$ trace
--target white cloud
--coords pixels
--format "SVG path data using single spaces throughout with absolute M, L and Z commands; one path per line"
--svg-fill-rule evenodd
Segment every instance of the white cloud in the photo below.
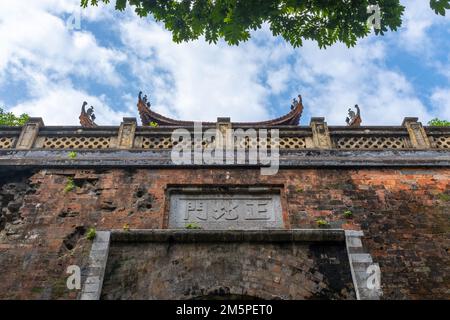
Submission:
M 387 69 L 383 62 L 388 53 L 384 44 L 378 40 L 371 38 L 360 42 L 355 48 L 349 49 L 342 45 L 335 45 L 327 50 L 317 51 L 314 44 L 308 43 L 296 65 L 296 71 L 300 79 L 306 79 L 304 91 L 308 108 L 307 114 L 313 116 L 325 116 L 329 124 L 345 124 L 345 119 L 347 115 L 347 109 L 357 104 L 362 108 L 363 125 L 400 125 L 404 117 L 409 116 L 430 117 L 424 105 L 420 102 L 412 85 L 402 74 Z
M 436 117 L 440 119 L 445 119 L 449 120 L 450 118 L 450 88 L 437 88 L 433 93 L 431 97 L 431 100 L 435 109 L 434 109 Z
M 143 22 L 132 19 L 122 24 L 122 41 L 137 54 L 134 64 L 148 71 L 151 76 L 142 75 L 142 82 L 155 84 L 154 93 L 156 97 L 155 109 L 173 116 L 189 119 L 211 120 L 220 115 L 228 115 L 237 120 L 260 120 L 268 117 L 272 108 L 268 100 L 270 94 L 279 94 L 289 88 L 289 96 L 286 96 L 286 107 L 292 97 L 296 96 L 298 86 L 303 96 L 307 109 L 304 116 L 325 116 L 331 124 L 344 124 L 347 108 L 357 103 L 363 108 L 364 124 L 371 125 L 389 124 L 398 126 L 406 116 L 417 116 L 428 119 L 432 117 L 406 77 L 397 71 L 390 70 L 383 64 L 390 51 L 383 39 L 373 37 L 363 40 L 354 48 L 349 49 L 339 43 L 326 50 L 319 50 L 314 42 L 306 42 L 304 47 L 294 50 L 273 39 L 266 30 L 256 33 L 253 40 L 238 47 L 229 47 L 223 44 L 212 46 L 200 41 L 178 45 L 172 43 L 170 34 L 153 22 Z M 161 77 L 154 66 L 164 69 L 170 75 Z M 288 109 L 277 106 L 278 115 Z
M 0 15 L 0 36 L 2 49 L 0 53 L 0 82 L 8 81 L 5 77 L 8 68 L 19 68 L 25 65 L 30 65 L 44 74 L 52 73 L 54 77 L 62 78 L 72 75 L 95 79 L 96 81 L 106 83 L 113 86 L 120 84 L 120 77 L 115 69 L 115 65 L 124 61 L 125 57 L 117 50 L 101 47 L 91 33 L 83 31 L 71 31 L 67 28 L 64 20 L 59 16 L 53 15 L 73 12 L 75 3 L 79 4 L 79 0 L 67 1 L 48 0 L 42 1 L 17 1 L 3 0 Z
M 267 107 L 267 98 L 269 93 L 260 78 L 265 66 L 268 62 L 266 57 L 271 53 L 269 47 L 258 47 L 252 41 L 237 47 L 230 47 L 223 43 L 216 45 L 211 45 L 201 40 L 189 43 L 176 44 L 172 42 L 171 34 L 153 22 L 132 19 L 122 23 L 122 41 L 136 55 L 132 55 L 132 65 L 134 72 L 138 73 L 142 84 L 152 83 L 154 100 L 155 110 L 164 110 L 181 118 L 200 120 L 214 120 L 219 116 L 229 116 L 233 119 L 244 120 L 260 120 L 268 117 Z
M 448 16 L 444 17 L 436 14 L 430 7 L 430 1 L 402 0 L 402 4 L 405 6 L 405 10 L 403 18 L 402 26 L 395 40 L 400 47 L 418 55 L 422 56 L 422 59 L 432 59 L 434 48 L 439 44 L 430 37 L 429 34 L 430 29 L 434 26 L 441 26 L 447 29 L 450 24 L 450 20 Z
M 96 119 L 96 123 L 103 125 L 118 124 L 122 121 L 122 117 L 127 116 L 124 112 L 117 112 L 110 108 L 105 101 L 105 97 L 99 97 L 93 96 L 85 92 L 68 87 L 62 86 L 63 87 L 51 88 L 38 98 L 20 103 L 10 110 L 16 114 L 26 113 L 34 117 L 42 117 L 46 125 L 74 125 L 78 122 L 78 118 L 80 114 L 81 104 L 85 99 L 95 108 Z
M 325 116 L 329 124 L 344 124 L 347 108 L 357 103 L 362 107 L 363 125 L 385 124 L 399 125 L 405 116 L 419 116 L 423 122 L 439 115 L 449 117 L 449 89 L 442 86 L 434 90 L 430 100 L 436 108 L 428 110 L 420 99 L 413 85 L 401 71 L 389 69 L 385 64 L 390 52 L 403 47 L 416 54 L 424 54 L 429 61 L 434 54 L 430 47 L 429 31 L 433 25 L 443 25 L 442 17 L 436 17 L 425 1 L 408 1 L 405 24 L 401 30 L 386 37 L 369 37 L 350 50 L 339 43 L 326 50 L 321 50 L 309 40 L 302 48 L 294 49 L 284 42 L 272 37 L 267 27 L 254 33 L 251 40 L 236 47 L 231 47 L 222 42 L 217 45 L 207 43 L 203 40 L 179 44 L 173 44 L 171 34 L 150 19 L 140 19 L 129 9 L 122 13 L 114 13 L 113 5 L 82 11 L 82 31 L 71 31 L 66 28 L 65 19 L 79 9 L 79 0 L 54 0 L 30 1 L 1 0 L 4 7 L 0 13 L 0 83 L 12 80 L 25 82 L 28 101 L 18 101 L 11 108 L 15 113 L 27 112 L 34 116 L 42 116 L 47 124 L 77 124 L 82 101 L 86 100 L 96 108 L 98 123 L 118 124 L 123 116 L 136 116 L 136 92 L 117 93 L 124 105 L 121 112 L 114 111 L 109 100 L 102 96 L 96 96 L 90 88 L 102 84 L 119 91 L 126 83 L 131 82 L 148 94 L 155 110 L 169 116 L 189 120 L 214 120 L 220 116 L 230 116 L 233 121 L 255 121 L 276 117 L 289 111 L 290 100 L 301 92 L 306 108 L 303 123 L 309 123 L 309 116 Z M 109 25 L 108 36 L 113 38 L 112 45 L 106 46 L 95 30 L 88 30 L 88 23 L 94 21 Z M 117 71 L 119 66 L 129 66 L 129 74 Z M 285 101 L 282 106 L 274 105 L 274 101 Z
M 432 26 L 435 13 L 430 9 L 428 1 L 402 1 L 406 7 L 403 19 L 403 24 L 400 36 L 401 44 L 409 50 L 419 52 L 431 44 L 427 36 L 427 30 Z
M 118 86 L 122 80 L 116 69 L 116 65 L 123 62 L 125 57 L 120 51 L 100 46 L 92 33 L 80 30 L 76 31 L 69 30 L 66 25 L 66 19 L 72 14 L 80 13 L 79 0 L 58 0 L 26 1 L 2 0 L 2 9 L 0 13 L 0 37 L 1 41 L 0 60 L 0 83 L 13 80 L 20 81 L 25 84 L 21 97 L 27 97 L 27 101 L 17 101 L 16 105 L 9 108 L 14 112 L 21 113 L 25 112 L 33 116 L 39 116 L 44 118 L 45 123 L 54 125 L 61 124 L 72 125 L 78 123 L 78 118 L 82 102 L 86 99 L 96 107 L 99 123 L 115 123 L 120 122 L 121 116 L 106 105 L 103 97 L 95 97 L 80 89 L 75 89 L 70 79 L 75 75 L 84 81 L 91 80 L 111 86 Z M 101 8 L 91 8 L 83 11 L 81 23 L 99 20 L 107 18 L 109 10 L 101 10 Z
M 286 89 L 289 79 L 290 78 L 292 74 L 292 70 L 291 66 L 287 65 L 284 65 L 284 66 L 277 70 L 273 70 L 268 77 L 268 78 L 267 82 L 270 88 L 271 92 L 275 93 L 273 94 L 278 94 L 282 92 Z

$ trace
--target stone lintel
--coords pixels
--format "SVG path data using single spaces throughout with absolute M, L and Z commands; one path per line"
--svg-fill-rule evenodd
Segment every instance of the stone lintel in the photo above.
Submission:
M 134 117 L 123 117 L 122 123 L 137 123 L 137 119 Z
M 409 123 L 417 123 L 419 118 L 417 117 L 405 117 L 402 123 L 403 128 L 404 127 Z
M 231 118 L 229 117 L 218 117 L 217 119 L 217 123 L 231 123 Z
M 312 117 L 311 116 L 310 125 L 314 123 L 324 123 L 325 121 L 325 117 Z
M 344 230 L 338 229 L 309 229 L 259 230 L 211 230 L 157 229 L 152 230 L 128 230 L 130 231 L 115 230 L 111 231 L 111 242 L 168 242 L 193 243 L 204 242 L 202 243 L 219 242 L 261 242 L 265 243 L 282 242 L 341 242 L 345 241 L 345 235 Z

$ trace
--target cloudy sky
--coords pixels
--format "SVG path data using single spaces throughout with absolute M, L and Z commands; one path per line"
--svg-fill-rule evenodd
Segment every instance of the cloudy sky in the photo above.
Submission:
M 363 125 L 400 125 L 405 116 L 417 116 L 424 123 L 435 117 L 450 120 L 450 13 L 445 17 L 435 15 L 425 0 L 402 1 L 407 8 L 402 29 L 382 37 L 372 36 L 361 41 L 352 49 L 339 44 L 321 51 L 314 42 L 306 42 L 304 47 L 294 49 L 280 39 L 274 37 L 265 29 L 254 32 L 251 40 L 234 48 L 222 43 L 211 45 L 201 40 L 180 44 L 173 43 L 170 34 L 150 18 L 144 19 L 138 18 L 133 11 L 115 12 L 112 5 L 79 10 L 80 0 L 0 0 L 0 105 L 10 111 L 42 117 L 47 125 L 77 125 L 82 102 L 86 100 L 96 108 L 97 123 L 118 125 L 124 116 L 136 116 L 137 93 L 141 90 L 148 94 L 153 108 L 164 115 L 185 120 L 213 120 L 221 116 L 230 116 L 233 121 L 255 121 L 277 117 L 289 111 L 292 98 L 302 93 L 305 109 L 301 124 L 308 124 L 311 116 L 325 116 L 329 125 L 344 125 L 348 107 L 358 103 L 362 107 Z M 67 28 L 78 14 L 81 25 Z

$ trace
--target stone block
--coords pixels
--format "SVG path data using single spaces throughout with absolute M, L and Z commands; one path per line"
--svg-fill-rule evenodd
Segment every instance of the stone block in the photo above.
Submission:
M 226 230 L 278 229 L 284 228 L 281 206 L 280 196 L 276 194 L 269 194 L 265 195 L 255 194 L 232 194 L 228 195 L 220 194 L 208 194 L 171 194 L 170 199 L 169 228 L 179 228 L 183 229 L 190 224 L 199 226 L 203 229 Z

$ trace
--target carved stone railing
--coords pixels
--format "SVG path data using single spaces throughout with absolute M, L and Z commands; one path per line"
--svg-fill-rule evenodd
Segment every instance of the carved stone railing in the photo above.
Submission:
M 22 127 L 16 127 L 0 126 L 0 149 L 11 149 L 15 147 L 22 130 Z
M 310 127 L 290 126 L 284 126 L 282 127 L 261 127 L 251 128 L 256 130 L 263 129 L 267 129 L 270 134 L 270 129 L 279 129 L 279 137 L 272 140 L 280 149 L 309 149 L 314 148 L 311 129 Z M 171 135 L 173 130 L 178 129 L 175 127 L 162 127 L 158 128 L 144 127 L 137 127 L 134 143 L 134 148 L 141 149 L 171 149 L 174 144 L 183 143 L 183 141 L 172 141 Z M 266 146 L 271 147 L 271 142 L 269 137 L 266 142 L 258 138 L 256 139 L 246 138 L 238 145 L 247 148 L 258 146 L 256 147 Z M 192 134 L 191 145 L 196 143 L 194 135 L 194 127 L 183 128 L 187 130 Z M 206 141 L 201 141 L 202 145 L 205 146 L 209 143 Z M 202 129 L 214 129 L 214 127 L 205 127 Z M 244 131 L 250 128 L 242 128 Z
M 450 127 L 425 127 L 415 118 L 406 118 L 402 126 L 378 126 L 366 127 L 328 126 L 323 118 L 312 118 L 309 126 L 291 126 L 240 128 L 244 130 L 279 129 L 279 137 L 272 142 L 282 150 L 332 149 L 339 150 L 387 150 L 436 149 L 450 150 Z M 159 127 L 137 126 L 136 118 L 125 118 L 120 126 L 100 126 L 93 128 L 86 128 L 70 126 L 45 126 L 41 118 L 31 118 L 23 127 L 0 127 L 0 150 L 20 150 L 39 149 L 43 150 L 62 149 L 126 149 L 149 150 L 166 150 L 183 141 L 172 141 L 171 133 L 179 127 L 163 126 Z M 247 137 L 241 141 L 247 147 L 255 147 L 270 146 L 270 140 L 251 139 Z M 229 128 L 237 130 L 229 120 L 218 121 L 216 125 L 203 126 L 203 130 L 217 128 L 221 130 Z M 182 129 L 188 130 L 193 136 L 194 126 Z M 201 141 L 202 145 L 206 146 L 209 142 Z M 192 138 L 191 145 L 196 142 Z
M 413 148 L 407 129 L 403 127 L 376 127 L 372 128 L 366 127 L 351 128 L 347 127 L 330 127 L 330 134 L 333 148 L 338 149 L 363 149 L 367 150 L 374 149 L 409 149 Z
M 425 131 L 428 138 L 429 139 L 431 148 L 441 149 L 445 149 L 450 150 L 450 131 L 448 127 L 425 127 Z
M 117 143 L 117 136 L 118 128 L 92 128 L 88 130 L 75 127 L 43 127 L 33 145 L 33 148 L 52 149 L 105 149 L 114 148 Z

